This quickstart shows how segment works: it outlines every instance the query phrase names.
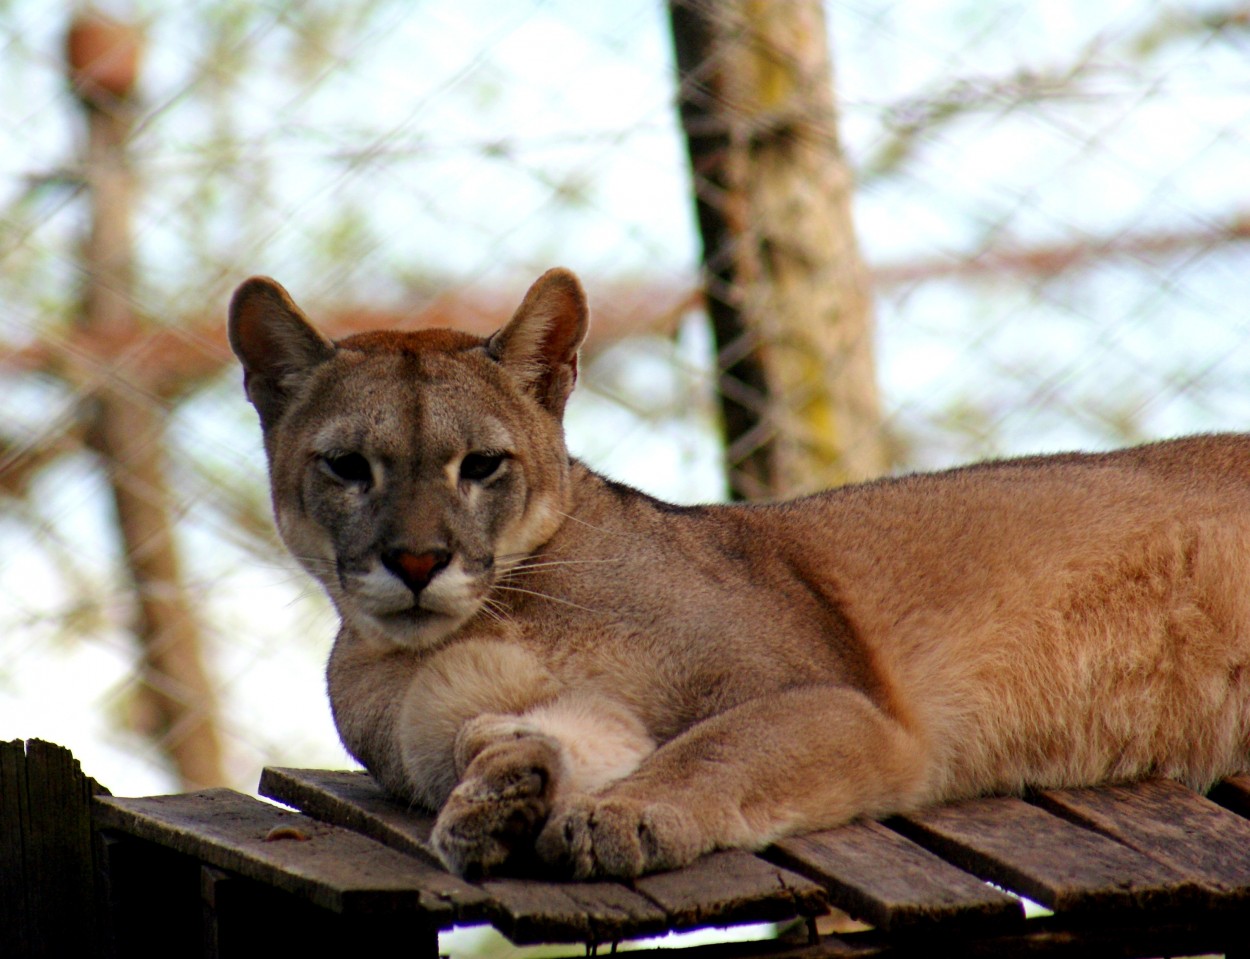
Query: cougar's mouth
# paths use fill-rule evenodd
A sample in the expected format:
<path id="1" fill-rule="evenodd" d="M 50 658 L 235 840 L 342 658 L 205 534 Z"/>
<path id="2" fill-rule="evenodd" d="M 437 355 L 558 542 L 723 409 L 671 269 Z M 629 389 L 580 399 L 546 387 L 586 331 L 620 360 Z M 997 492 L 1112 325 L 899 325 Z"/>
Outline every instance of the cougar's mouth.
<path id="1" fill-rule="evenodd" d="M 413 649 L 425 648 L 433 645 L 454 633 L 470 616 L 431 611 L 414 604 L 407 609 L 366 614 L 365 618 L 370 621 L 368 631 L 396 646 Z"/>
<path id="2" fill-rule="evenodd" d="M 410 609 L 381 614 L 374 617 L 379 624 L 387 631 L 395 631 L 406 634 L 413 631 L 434 633 L 451 632 L 464 621 L 463 617 L 426 610 L 414 605 Z"/>
<path id="3" fill-rule="evenodd" d="M 401 577 L 381 562 L 367 572 L 348 577 L 342 595 L 351 611 L 340 611 L 362 631 L 401 647 L 415 648 L 428 646 L 445 638 L 474 616 L 481 608 L 490 589 L 491 572 L 467 573 L 461 556 L 453 556 L 439 567 L 419 589 L 413 590 Z"/>

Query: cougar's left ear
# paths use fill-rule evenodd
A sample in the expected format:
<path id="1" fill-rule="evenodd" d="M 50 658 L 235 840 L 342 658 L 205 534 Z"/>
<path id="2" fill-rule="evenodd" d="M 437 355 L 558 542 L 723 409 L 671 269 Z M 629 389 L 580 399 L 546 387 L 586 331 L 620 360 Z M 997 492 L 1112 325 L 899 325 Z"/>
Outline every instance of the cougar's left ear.
<path id="1" fill-rule="evenodd" d="M 589 320 L 587 300 L 578 279 L 568 269 L 556 268 L 548 271 L 535 281 L 509 323 L 489 338 L 487 351 L 510 373 L 553 415 L 560 418 L 577 378 L 578 352 L 587 332 Z"/>

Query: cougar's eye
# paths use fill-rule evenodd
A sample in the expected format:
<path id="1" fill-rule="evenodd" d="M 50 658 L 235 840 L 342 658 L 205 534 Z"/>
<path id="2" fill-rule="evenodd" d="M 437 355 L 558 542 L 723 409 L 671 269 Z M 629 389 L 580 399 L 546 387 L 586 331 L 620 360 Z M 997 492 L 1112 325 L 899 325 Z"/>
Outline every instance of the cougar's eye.
<path id="1" fill-rule="evenodd" d="M 470 452 L 463 457 L 460 464 L 459 473 L 461 480 L 479 481 L 486 479 L 493 475 L 499 468 L 506 457 L 505 453 L 494 451 Z"/>
<path id="2" fill-rule="evenodd" d="M 322 462 L 327 470 L 335 477 L 344 482 L 362 484 L 371 484 L 373 479 L 372 471 L 368 460 L 361 454 L 352 452 L 327 454 L 322 457 Z"/>

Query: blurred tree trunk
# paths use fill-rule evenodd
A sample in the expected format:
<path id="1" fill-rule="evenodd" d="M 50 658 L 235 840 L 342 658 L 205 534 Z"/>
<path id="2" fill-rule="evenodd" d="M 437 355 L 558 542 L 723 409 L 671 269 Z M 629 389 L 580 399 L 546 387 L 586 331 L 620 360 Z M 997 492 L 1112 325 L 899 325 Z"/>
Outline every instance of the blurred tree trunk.
<path id="1" fill-rule="evenodd" d="M 866 272 L 856 244 L 851 215 L 851 177 L 838 143 L 825 20 L 820 0 L 670 0 L 669 8 L 680 82 L 679 102 L 690 158 L 703 253 L 708 308 L 716 340 L 730 486 L 735 498 L 779 498 L 878 475 L 887 468 L 875 375 L 872 314 Z"/>
<path id="2" fill-rule="evenodd" d="M 142 649 L 144 675 L 139 694 L 144 727 L 169 757 L 185 788 L 222 784 L 223 776 L 212 689 L 202 664 L 201 636 L 184 588 L 172 530 L 170 496 L 166 480 L 164 411 L 154 383 L 145 385 L 130 371 L 123 377 L 113 365 L 102 362 L 90 369 L 93 406 L 88 438 L 99 455 L 111 489 L 120 541 L 135 597 L 135 632 Z M 89 231 L 83 252 L 85 287 L 80 324 L 103 342 L 135 340 L 131 222 L 133 180 L 126 156 L 134 111 L 130 99 L 137 54 L 137 36 L 123 26 L 86 13 L 71 26 L 68 47 L 70 77 L 86 113 L 87 141 L 84 176 L 91 207 Z"/>

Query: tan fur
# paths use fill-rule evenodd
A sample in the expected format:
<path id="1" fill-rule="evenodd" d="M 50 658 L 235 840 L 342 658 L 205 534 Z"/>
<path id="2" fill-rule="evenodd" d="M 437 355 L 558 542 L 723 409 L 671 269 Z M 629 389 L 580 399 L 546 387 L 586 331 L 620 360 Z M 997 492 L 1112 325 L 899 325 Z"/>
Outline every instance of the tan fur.
<path id="1" fill-rule="evenodd" d="M 326 587 L 343 619 L 328 671 L 331 700 L 344 744 L 395 795 L 440 811 L 433 840 L 449 866 L 462 872 L 525 867 L 536 859 L 575 875 L 627 875 L 679 865 L 716 847 L 759 847 L 782 835 L 977 794 L 1167 774 L 1200 787 L 1250 765 L 1250 437 L 1200 436 L 1108 454 L 1037 457 L 858 485 L 780 505 L 676 508 L 603 479 L 566 455 L 560 423 L 588 313 L 573 275 L 553 270 L 536 282 L 512 321 L 489 341 L 447 331 L 359 335 L 334 346 L 316 333 L 273 280 L 250 279 L 231 302 L 231 336 L 264 428 L 279 529 L 291 550 Z"/>

